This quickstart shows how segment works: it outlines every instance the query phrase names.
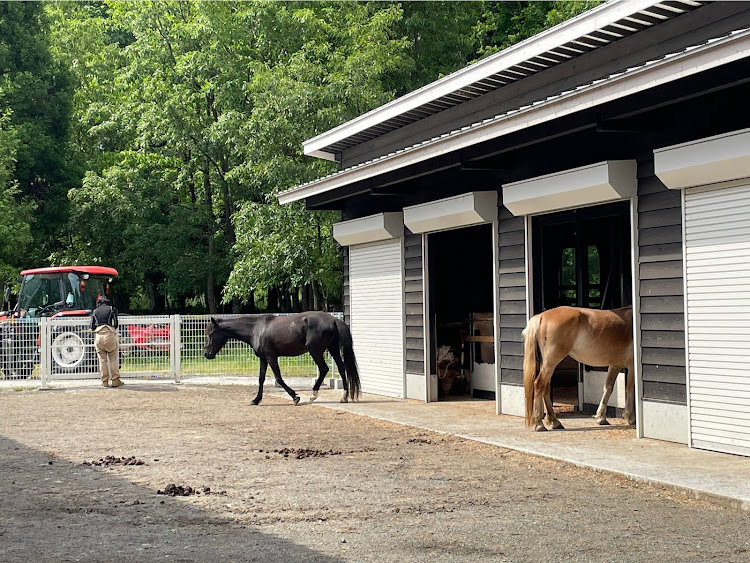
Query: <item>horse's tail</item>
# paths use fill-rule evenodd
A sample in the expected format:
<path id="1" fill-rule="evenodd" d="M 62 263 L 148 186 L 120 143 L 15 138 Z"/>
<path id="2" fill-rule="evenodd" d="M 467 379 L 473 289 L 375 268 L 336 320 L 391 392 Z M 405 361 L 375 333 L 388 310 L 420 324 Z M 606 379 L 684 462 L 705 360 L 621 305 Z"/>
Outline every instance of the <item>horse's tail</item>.
<path id="1" fill-rule="evenodd" d="M 523 332 L 524 338 L 524 354 L 523 373 L 525 397 L 525 423 L 528 427 L 532 421 L 534 402 L 534 383 L 539 371 L 541 360 L 537 337 L 541 322 L 541 316 L 537 315 L 532 317 Z"/>
<path id="2" fill-rule="evenodd" d="M 348 394 L 351 399 L 359 399 L 361 388 L 357 364 L 353 348 L 353 342 L 351 333 L 349 328 L 343 320 L 335 319 L 335 323 L 337 328 L 339 339 L 339 344 L 343 354 L 343 360 L 346 373 L 342 374 L 346 379 L 348 390 Z"/>

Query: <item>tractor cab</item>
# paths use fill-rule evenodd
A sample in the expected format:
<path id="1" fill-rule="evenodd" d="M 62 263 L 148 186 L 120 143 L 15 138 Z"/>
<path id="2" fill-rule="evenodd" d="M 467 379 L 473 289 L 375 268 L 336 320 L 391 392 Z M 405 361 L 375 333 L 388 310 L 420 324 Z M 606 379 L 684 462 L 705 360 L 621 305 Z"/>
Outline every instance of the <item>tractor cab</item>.
<path id="1" fill-rule="evenodd" d="M 40 342 L 39 319 L 45 317 L 84 317 L 90 315 L 94 308 L 98 297 L 109 294 L 111 283 L 119 273 L 113 268 L 97 266 L 73 266 L 32 269 L 21 272 L 21 287 L 15 307 L 0 314 L 0 370 L 4 377 L 29 377 L 39 360 L 39 346 Z M 84 330 L 59 329 L 59 334 L 54 335 L 53 358 L 57 371 L 68 372 L 86 368 L 88 356 L 93 356 L 93 346 L 86 345 L 91 338 Z M 5 303 L 9 303 L 9 291 L 4 289 L 3 298 Z"/>
<path id="2" fill-rule="evenodd" d="M 22 318 L 34 318 L 54 316 L 84 316 L 91 313 L 99 296 L 108 295 L 110 290 L 110 284 L 118 274 L 114 268 L 95 266 L 77 266 L 73 267 L 55 267 L 21 271 L 22 284 L 17 304 L 12 315 Z"/>

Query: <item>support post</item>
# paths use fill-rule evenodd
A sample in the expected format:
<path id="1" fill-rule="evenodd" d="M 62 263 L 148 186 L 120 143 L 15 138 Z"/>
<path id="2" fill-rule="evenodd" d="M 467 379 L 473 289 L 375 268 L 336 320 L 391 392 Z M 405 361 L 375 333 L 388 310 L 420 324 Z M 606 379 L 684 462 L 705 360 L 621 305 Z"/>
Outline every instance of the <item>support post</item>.
<path id="1" fill-rule="evenodd" d="M 181 320 L 180 315 L 172 315 L 170 325 L 170 339 L 171 349 L 170 351 L 172 376 L 173 376 L 175 384 L 181 384 Z"/>
<path id="2" fill-rule="evenodd" d="M 48 390 L 49 388 L 48 384 L 50 351 L 50 342 L 49 319 L 45 317 L 41 317 L 39 325 L 40 335 L 40 364 L 41 390 Z"/>

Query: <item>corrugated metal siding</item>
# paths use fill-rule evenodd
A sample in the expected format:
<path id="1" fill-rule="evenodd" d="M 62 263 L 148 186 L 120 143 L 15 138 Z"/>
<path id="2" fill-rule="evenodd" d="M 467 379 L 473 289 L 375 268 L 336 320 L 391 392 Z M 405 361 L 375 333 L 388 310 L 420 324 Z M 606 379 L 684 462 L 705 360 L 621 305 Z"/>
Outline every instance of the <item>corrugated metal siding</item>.
<path id="1" fill-rule="evenodd" d="M 424 375 L 424 306 L 423 283 L 423 254 L 422 235 L 415 235 L 405 228 L 404 243 L 404 283 L 406 316 L 405 320 L 406 332 L 406 373 Z"/>
<path id="2" fill-rule="evenodd" d="M 402 238 L 391 241 L 351 247 L 349 251 L 349 273 L 351 328 L 362 384 L 363 392 L 402 398 L 404 393 L 404 342 L 403 269 Z"/>
<path id="3" fill-rule="evenodd" d="M 525 228 L 524 217 L 514 217 L 500 202 L 498 215 L 499 243 L 498 253 L 499 261 L 499 309 L 500 379 L 502 383 L 522 385 L 523 381 L 523 339 L 522 332 L 527 322 L 525 243 Z"/>
<path id="4" fill-rule="evenodd" d="M 750 373 L 747 368 L 750 357 L 750 185 L 697 193 L 685 192 L 686 264 L 691 442 L 693 446 L 750 456 Z"/>
<path id="5" fill-rule="evenodd" d="M 686 403 L 686 380 L 684 336 L 684 294 L 683 281 L 681 192 L 677 190 L 668 190 L 654 174 L 652 158 L 638 162 L 638 237 L 639 253 L 638 276 L 640 303 L 641 343 L 641 368 L 644 399 L 682 403 Z"/>
<path id="6" fill-rule="evenodd" d="M 351 322 L 350 305 L 349 269 L 349 247 L 343 247 L 342 250 L 343 263 L 342 282 L 342 291 L 343 293 L 342 298 L 344 317 L 346 324 L 350 326 Z"/>

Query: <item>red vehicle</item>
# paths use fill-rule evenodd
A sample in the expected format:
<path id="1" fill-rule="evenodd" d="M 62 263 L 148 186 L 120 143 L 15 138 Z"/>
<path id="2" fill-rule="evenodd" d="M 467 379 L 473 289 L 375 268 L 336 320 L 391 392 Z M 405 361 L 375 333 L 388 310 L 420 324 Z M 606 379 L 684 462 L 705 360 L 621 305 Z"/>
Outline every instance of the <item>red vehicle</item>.
<path id="1" fill-rule="evenodd" d="M 98 266 L 69 266 L 25 270 L 20 273 L 22 283 L 17 304 L 11 311 L 0 312 L 0 369 L 6 377 L 29 377 L 39 360 L 39 340 L 38 319 L 42 317 L 88 317 L 94 308 L 98 297 L 110 293 L 110 285 L 119 273 L 113 268 Z M 70 328 L 56 328 L 52 336 L 52 369 L 56 372 L 74 373 L 96 371 L 96 360 L 93 348 L 93 336 L 87 325 Z M 126 325 L 122 348 L 124 352 L 143 350 L 163 350 L 169 347 L 169 328 L 161 330 L 150 326 Z M 9 301 L 9 293 L 6 288 L 3 298 L 5 303 Z"/>

